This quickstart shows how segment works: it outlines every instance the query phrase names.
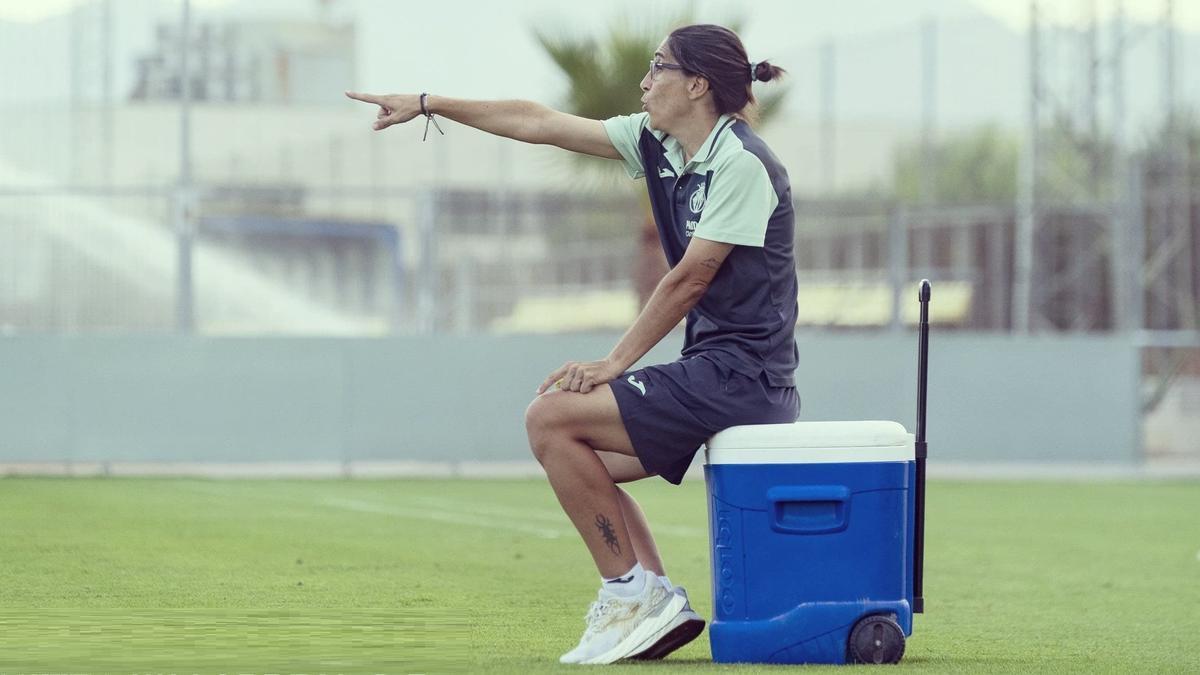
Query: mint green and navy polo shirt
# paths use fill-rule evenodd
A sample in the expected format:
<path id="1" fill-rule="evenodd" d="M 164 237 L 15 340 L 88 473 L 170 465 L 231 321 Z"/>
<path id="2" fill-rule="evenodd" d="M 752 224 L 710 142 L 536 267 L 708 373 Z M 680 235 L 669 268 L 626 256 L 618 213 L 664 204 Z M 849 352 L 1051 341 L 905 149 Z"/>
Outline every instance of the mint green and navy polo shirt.
<path id="1" fill-rule="evenodd" d="M 685 164 L 682 145 L 674 137 L 649 127 L 647 112 L 607 119 L 602 123 L 632 178 L 645 177 L 656 224 L 669 265 L 677 266 L 693 236 L 735 245 L 702 298 L 687 316 L 683 358 L 703 353 L 735 371 L 754 379 L 763 374 L 771 387 L 793 387 L 798 355 L 794 334 L 797 312 L 797 281 L 793 254 L 794 220 L 788 175 L 780 162 L 745 121 L 729 115 L 721 116 L 699 152 Z"/>

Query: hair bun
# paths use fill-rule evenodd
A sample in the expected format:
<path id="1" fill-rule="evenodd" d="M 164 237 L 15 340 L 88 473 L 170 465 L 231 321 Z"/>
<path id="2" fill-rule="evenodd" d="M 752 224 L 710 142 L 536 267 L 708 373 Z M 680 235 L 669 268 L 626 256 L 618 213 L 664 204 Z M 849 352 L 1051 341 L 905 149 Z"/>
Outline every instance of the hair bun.
<path id="1" fill-rule="evenodd" d="M 777 69 L 768 62 L 764 61 L 754 64 L 752 81 L 766 82 L 772 80 L 777 74 Z"/>

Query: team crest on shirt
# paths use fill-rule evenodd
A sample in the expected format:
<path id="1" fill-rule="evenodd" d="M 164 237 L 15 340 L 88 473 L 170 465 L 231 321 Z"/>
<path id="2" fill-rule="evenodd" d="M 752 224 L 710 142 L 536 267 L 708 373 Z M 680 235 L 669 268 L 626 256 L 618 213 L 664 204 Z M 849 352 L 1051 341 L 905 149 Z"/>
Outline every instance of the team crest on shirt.
<path id="1" fill-rule="evenodd" d="M 702 210 L 705 204 L 706 198 L 705 194 L 706 182 L 700 182 L 690 197 L 690 210 L 695 214 L 699 214 Z"/>

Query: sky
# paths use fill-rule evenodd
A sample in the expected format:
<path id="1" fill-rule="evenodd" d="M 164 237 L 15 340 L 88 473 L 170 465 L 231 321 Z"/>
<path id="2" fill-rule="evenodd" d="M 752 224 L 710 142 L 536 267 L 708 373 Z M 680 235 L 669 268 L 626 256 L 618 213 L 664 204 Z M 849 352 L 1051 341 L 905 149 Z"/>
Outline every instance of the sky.
<path id="1" fill-rule="evenodd" d="M 1113 15 L 1115 7 L 1118 3 L 1114 0 L 1042 0 L 1038 7 L 1052 18 L 1061 23 L 1074 24 L 1084 23 L 1086 7 L 1090 4 L 1095 5 L 1099 19 L 1103 20 Z M 1013 27 L 1023 31 L 1027 28 L 1029 21 L 1029 2 L 1021 0 L 969 0 L 976 6 Z M 1124 0 L 1124 12 L 1128 18 L 1146 21 L 1161 19 L 1164 11 L 1165 0 Z M 1186 30 L 1200 30 L 1200 4 L 1192 0 L 1175 0 L 1175 24 Z"/>
<path id="2" fill-rule="evenodd" d="M 37 21 L 66 12 L 80 0 L 39 0 L 35 3 L 24 0 L 0 0 L 0 20 L 23 22 Z M 951 0 L 950 4 L 972 5 L 1013 27 L 1023 30 L 1028 24 L 1028 2 L 1020 0 Z M 1117 0 L 1041 0 L 1040 6 L 1044 12 L 1065 23 L 1083 21 L 1084 10 L 1089 1 L 1094 3 L 1101 19 L 1111 16 Z M 1123 4 L 1127 16 L 1134 19 L 1148 20 L 1162 17 L 1165 0 L 1125 0 Z M 1175 12 L 1178 25 L 1189 30 L 1200 30 L 1200 3 L 1187 0 L 1176 0 Z M 198 11 L 217 9 L 233 4 L 238 0 L 192 0 L 193 7 Z M 509 5 L 542 11 L 543 7 L 562 4 L 544 2 L 540 0 L 526 0 L 522 2 L 510 2 Z M 717 0 L 691 2 L 702 8 L 726 3 Z M 165 5 L 177 5 L 178 0 L 159 0 Z M 312 4 L 303 0 L 293 0 L 298 4 Z M 685 0 L 674 4 L 682 6 L 688 4 Z M 437 3 L 420 3 L 432 6 Z M 918 6 L 924 3 L 909 3 Z"/>

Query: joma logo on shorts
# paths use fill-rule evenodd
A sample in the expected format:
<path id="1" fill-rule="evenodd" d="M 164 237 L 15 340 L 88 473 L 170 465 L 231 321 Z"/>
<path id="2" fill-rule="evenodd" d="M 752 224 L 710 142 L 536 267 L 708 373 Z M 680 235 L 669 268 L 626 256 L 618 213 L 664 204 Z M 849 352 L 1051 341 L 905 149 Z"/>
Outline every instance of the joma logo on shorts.
<path id="1" fill-rule="evenodd" d="M 628 384 L 629 383 L 639 390 L 642 396 L 645 396 L 646 392 L 646 388 L 645 384 L 637 380 L 634 375 L 630 375 L 627 379 Z"/>

